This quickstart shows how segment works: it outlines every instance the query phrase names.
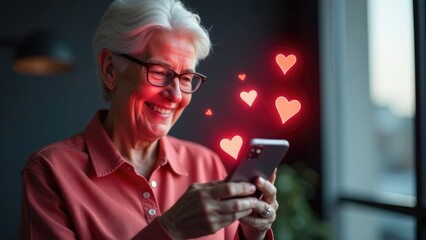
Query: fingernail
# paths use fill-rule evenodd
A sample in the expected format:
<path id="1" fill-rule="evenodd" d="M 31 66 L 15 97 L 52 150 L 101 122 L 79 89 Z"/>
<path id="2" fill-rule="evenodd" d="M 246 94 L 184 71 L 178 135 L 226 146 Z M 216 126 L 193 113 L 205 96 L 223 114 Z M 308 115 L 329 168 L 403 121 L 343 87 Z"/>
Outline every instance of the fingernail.
<path id="1" fill-rule="evenodd" d="M 249 189 L 251 192 L 255 192 L 256 190 L 256 186 L 252 184 L 251 183 Z"/>
<path id="2" fill-rule="evenodd" d="M 259 177 L 259 183 L 263 185 L 264 183 L 265 185 L 266 180 L 262 177 Z"/>

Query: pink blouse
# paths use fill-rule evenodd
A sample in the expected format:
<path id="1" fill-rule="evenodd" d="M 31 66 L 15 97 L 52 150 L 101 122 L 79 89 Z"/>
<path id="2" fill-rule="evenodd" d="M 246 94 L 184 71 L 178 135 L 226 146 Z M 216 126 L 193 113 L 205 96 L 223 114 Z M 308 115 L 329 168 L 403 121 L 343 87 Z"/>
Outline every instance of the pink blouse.
<path id="1" fill-rule="evenodd" d="M 108 111 L 99 111 L 84 132 L 62 141 L 45 147 L 32 155 L 28 160 L 22 172 L 22 182 L 23 186 L 20 231 L 20 239 L 171 239 L 160 225 L 157 217 L 167 210 L 176 202 L 192 183 L 201 183 L 225 178 L 227 172 L 218 156 L 210 150 L 198 144 L 167 136 L 159 139 L 159 159 L 149 179 L 137 174 L 133 166 L 124 159 L 111 141 L 101 122 Z M 198 239 L 237 239 L 238 220 L 229 226 L 220 230 L 213 234 Z"/>

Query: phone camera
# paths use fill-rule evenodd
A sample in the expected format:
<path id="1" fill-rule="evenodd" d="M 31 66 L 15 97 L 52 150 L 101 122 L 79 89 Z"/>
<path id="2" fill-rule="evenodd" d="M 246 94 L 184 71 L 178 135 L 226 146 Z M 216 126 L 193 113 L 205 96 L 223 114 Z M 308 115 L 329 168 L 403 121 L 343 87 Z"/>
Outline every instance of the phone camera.
<path id="1" fill-rule="evenodd" d="M 251 161 L 257 159 L 260 154 L 262 151 L 262 146 L 258 145 L 257 146 L 253 146 L 250 150 L 249 154 L 248 155 L 248 159 Z"/>

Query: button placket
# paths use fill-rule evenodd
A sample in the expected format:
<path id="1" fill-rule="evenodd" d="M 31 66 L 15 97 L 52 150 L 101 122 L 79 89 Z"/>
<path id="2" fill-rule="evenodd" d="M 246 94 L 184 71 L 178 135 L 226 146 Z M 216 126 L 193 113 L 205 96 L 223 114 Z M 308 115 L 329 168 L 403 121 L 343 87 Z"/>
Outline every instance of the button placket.
<path id="1" fill-rule="evenodd" d="M 142 195 L 144 199 L 149 199 L 151 195 L 149 192 L 143 192 L 143 193 Z"/>
<path id="2" fill-rule="evenodd" d="M 148 214 L 151 216 L 157 215 L 156 214 L 156 210 L 152 208 L 148 210 Z"/>
<path id="3" fill-rule="evenodd" d="M 142 210 L 144 213 L 145 217 L 148 222 L 150 222 L 155 219 L 158 214 L 160 213 L 158 209 L 159 209 L 157 204 L 153 190 L 153 188 L 157 187 L 157 182 L 155 181 L 151 181 L 147 180 L 142 177 L 140 180 L 139 187 L 138 191 L 139 191 L 140 200 L 142 205 Z"/>

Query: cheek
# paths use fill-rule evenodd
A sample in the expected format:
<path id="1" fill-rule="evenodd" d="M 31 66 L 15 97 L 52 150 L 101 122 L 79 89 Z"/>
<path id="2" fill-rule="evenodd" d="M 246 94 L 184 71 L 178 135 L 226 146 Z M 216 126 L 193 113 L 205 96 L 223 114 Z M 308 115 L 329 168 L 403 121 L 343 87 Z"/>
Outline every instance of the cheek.
<path id="1" fill-rule="evenodd" d="M 128 71 L 126 75 L 126 82 L 128 82 L 128 85 L 131 91 L 136 92 L 134 93 L 139 92 L 143 84 L 143 80 L 142 75 L 139 71 Z M 132 70 L 134 70 L 133 68 Z"/>
<path id="2" fill-rule="evenodd" d="M 149 99 L 157 95 L 158 95 L 161 90 L 161 89 L 158 88 L 151 85 L 142 78 L 134 78 L 130 80 L 127 86 L 127 91 L 131 97 L 132 96 L 138 98 L 138 100 L 144 100 Z"/>
<path id="3" fill-rule="evenodd" d="M 142 83 L 141 74 L 137 71 L 134 70 L 134 68 L 127 67 L 118 79 L 116 88 L 115 90 L 117 95 L 121 98 L 127 98 L 132 95 L 137 93 L 140 92 L 141 87 Z"/>
<path id="4" fill-rule="evenodd" d="M 173 118 L 172 123 L 173 124 L 179 119 L 182 114 L 184 110 L 189 104 L 191 100 L 191 96 L 193 95 L 188 95 L 190 96 L 183 96 L 178 108 L 175 113 Z"/>
<path id="5" fill-rule="evenodd" d="M 182 100 L 180 104 L 180 106 L 183 110 L 186 106 L 188 106 L 191 101 L 192 97 L 193 96 L 189 94 L 185 94 L 182 96 Z"/>

